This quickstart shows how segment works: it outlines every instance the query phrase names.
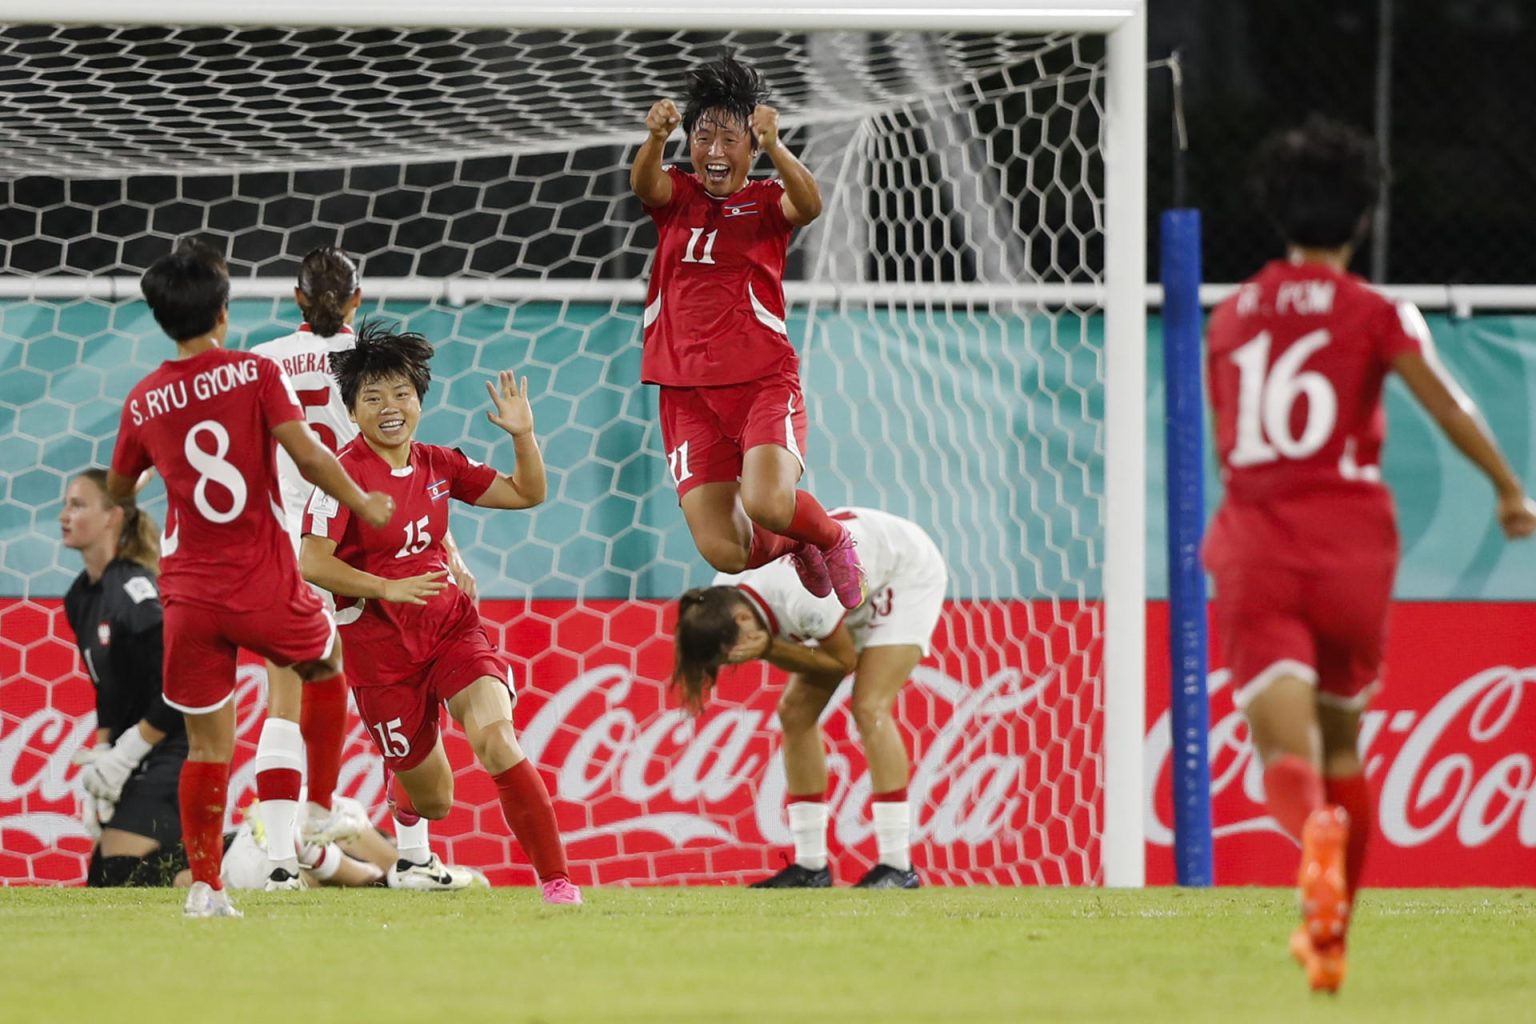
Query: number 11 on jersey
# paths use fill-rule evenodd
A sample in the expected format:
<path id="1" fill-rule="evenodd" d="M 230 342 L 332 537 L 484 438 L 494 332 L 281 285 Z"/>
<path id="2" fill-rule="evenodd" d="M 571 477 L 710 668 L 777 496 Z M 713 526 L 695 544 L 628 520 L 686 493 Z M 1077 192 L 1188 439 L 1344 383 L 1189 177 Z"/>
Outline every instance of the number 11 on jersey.
<path id="1" fill-rule="evenodd" d="M 682 262 L 687 263 L 714 264 L 712 253 L 718 233 L 718 229 L 705 233 L 703 228 L 691 228 L 690 235 Z M 702 237 L 703 241 L 702 253 L 695 257 L 695 249 Z"/>

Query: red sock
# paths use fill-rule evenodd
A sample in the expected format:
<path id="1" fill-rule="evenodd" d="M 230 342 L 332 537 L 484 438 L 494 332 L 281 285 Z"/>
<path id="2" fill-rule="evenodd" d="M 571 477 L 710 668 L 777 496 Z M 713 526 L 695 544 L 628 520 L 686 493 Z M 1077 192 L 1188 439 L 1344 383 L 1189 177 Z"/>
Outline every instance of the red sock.
<path id="1" fill-rule="evenodd" d="M 765 529 L 754 522 L 752 526 L 751 546 L 748 555 L 746 568 L 751 569 L 765 565 L 790 552 L 797 546 L 797 542 L 787 537 Z"/>
<path id="2" fill-rule="evenodd" d="M 1355 893 L 1364 866 L 1371 833 L 1374 827 L 1375 809 L 1369 785 L 1362 774 L 1347 777 L 1325 779 L 1328 802 L 1341 806 L 1349 815 L 1351 820 L 1346 858 L 1347 885 L 1351 894 Z"/>
<path id="3" fill-rule="evenodd" d="M 230 765 L 226 763 L 188 761 L 183 763 L 179 784 L 179 800 L 183 842 L 194 882 L 201 881 L 217 890 L 223 888 L 220 877 L 223 851 L 222 835 Z"/>
<path id="4" fill-rule="evenodd" d="M 837 543 L 844 533 L 844 527 L 830 517 L 823 507 L 809 492 L 798 490 L 795 495 L 795 511 L 790 523 L 782 532 L 785 537 L 810 543 L 824 550 Z"/>
<path id="5" fill-rule="evenodd" d="M 878 793 L 872 794 L 871 798 L 872 802 L 904 802 L 908 799 L 907 788 L 908 787 L 904 786 L 898 789 L 883 793 Z"/>
<path id="6" fill-rule="evenodd" d="M 387 788 L 390 795 L 389 804 L 395 819 L 407 827 L 414 825 L 420 820 L 420 816 L 416 811 L 408 793 L 399 781 L 398 777 L 391 776 L 390 783 Z"/>
<path id="7" fill-rule="evenodd" d="M 1307 817 L 1326 802 L 1321 776 L 1308 760 L 1293 754 L 1286 754 L 1275 758 L 1265 769 L 1264 780 L 1268 809 L 1283 829 L 1299 842 Z"/>
<path id="8" fill-rule="evenodd" d="M 338 778 L 347 727 L 347 692 L 344 675 L 338 674 L 332 677 L 303 684 L 300 725 L 306 752 L 309 801 L 328 809 Z"/>
<path id="9" fill-rule="evenodd" d="M 526 758 L 512 767 L 492 777 L 505 818 L 515 837 L 528 855 L 541 883 L 560 878 L 569 879 L 566 857 L 548 790 L 532 761 Z"/>

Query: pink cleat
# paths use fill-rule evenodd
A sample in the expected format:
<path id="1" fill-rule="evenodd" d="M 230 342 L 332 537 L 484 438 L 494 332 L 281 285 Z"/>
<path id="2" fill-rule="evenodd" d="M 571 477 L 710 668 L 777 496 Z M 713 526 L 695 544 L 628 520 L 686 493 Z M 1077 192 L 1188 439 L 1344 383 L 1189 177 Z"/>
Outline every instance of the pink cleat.
<path id="1" fill-rule="evenodd" d="M 580 889 L 566 878 L 555 878 L 543 884 L 542 891 L 544 904 L 579 905 L 583 903 Z"/>
<path id="2" fill-rule="evenodd" d="M 823 598 L 833 593 L 833 582 L 821 550 L 809 543 L 802 542 L 788 556 L 805 590 L 815 597 Z"/>
<path id="3" fill-rule="evenodd" d="M 836 543 L 822 552 L 833 588 L 841 605 L 846 609 L 852 610 L 862 603 L 866 595 L 866 577 L 856 551 L 856 543 L 850 532 L 844 529 L 842 536 Z"/>

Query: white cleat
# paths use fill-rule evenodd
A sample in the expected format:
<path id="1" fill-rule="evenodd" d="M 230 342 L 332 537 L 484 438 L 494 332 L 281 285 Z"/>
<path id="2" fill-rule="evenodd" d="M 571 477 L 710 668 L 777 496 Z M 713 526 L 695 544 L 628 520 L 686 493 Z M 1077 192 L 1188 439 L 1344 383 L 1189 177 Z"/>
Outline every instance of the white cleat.
<path id="1" fill-rule="evenodd" d="M 207 883 L 199 881 L 194 883 L 190 888 L 184 908 L 184 916 L 191 918 L 210 918 L 221 917 L 240 918 L 244 915 L 230 903 L 226 892 L 222 890 L 215 890 Z"/>
<path id="2" fill-rule="evenodd" d="M 335 796 L 329 810 L 311 802 L 305 805 L 305 813 L 300 829 L 301 844 L 320 846 L 356 838 L 372 827 L 366 812 L 360 803 L 350 798 Z"/>
<path id="3" fill-rule="evenodd" d="M 483 877 L 471 869 L 445 865 L 434 852 L 427 862 L 420 864 L 401 859 L 388 871 L 387 883 L 390 888 L 418 891 L 457 891 L 470 887 Z"/>

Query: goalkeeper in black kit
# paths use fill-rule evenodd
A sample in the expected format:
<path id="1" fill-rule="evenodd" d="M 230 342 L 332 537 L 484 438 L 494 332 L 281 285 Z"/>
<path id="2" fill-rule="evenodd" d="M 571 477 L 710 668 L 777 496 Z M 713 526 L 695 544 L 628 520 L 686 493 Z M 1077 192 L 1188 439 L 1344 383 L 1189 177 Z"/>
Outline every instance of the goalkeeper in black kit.
<path id="1" fill-rule="evenodd" d="M 90 886 L 168 885 L 185 862 L 182 848 L 177 784 L 188 750 L 181 714 L 165 704 L 161 692 L 163 612 L 156 583 L 159 554 L 157 526 L 130 500 L 115 504 L 105 491 L 105 471 L 94 468 L 69 481 L 59 518 L 63 545 L 79 552 L 86 566 L 65 595 L 64 610 L 83 662 L 96 690 L 97 725 L 95 746 L 76 755 L 86 828 L 95 838 L 86 881 Z"/>

